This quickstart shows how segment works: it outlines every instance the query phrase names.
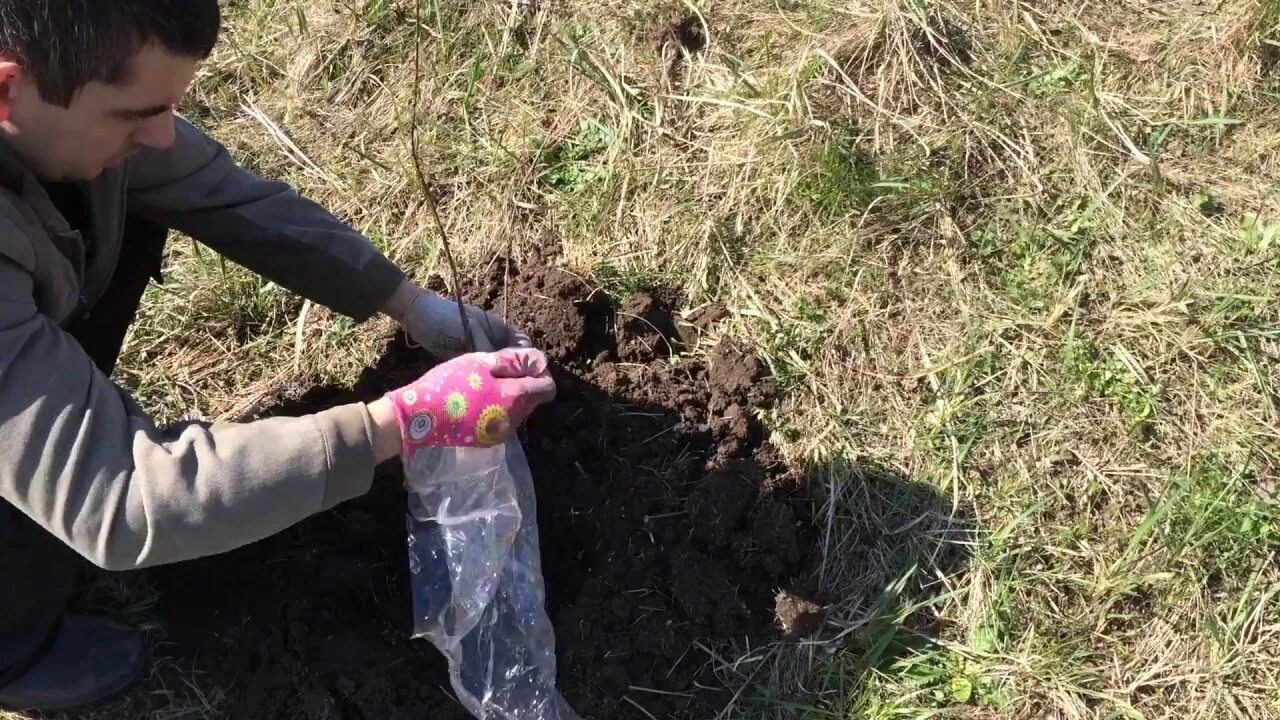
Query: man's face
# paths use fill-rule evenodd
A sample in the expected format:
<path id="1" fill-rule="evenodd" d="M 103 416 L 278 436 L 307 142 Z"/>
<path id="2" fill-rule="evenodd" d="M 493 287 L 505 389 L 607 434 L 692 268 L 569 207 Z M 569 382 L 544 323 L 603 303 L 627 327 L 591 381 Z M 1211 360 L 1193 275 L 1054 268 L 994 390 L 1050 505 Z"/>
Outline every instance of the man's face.
<path id="1" fill-rule="evenodd" d="M 38 94 L 34 79 L 13 63 L 0 63 L 0 106 L 7 106 L 7 120 L 0 123 L 0 131 L 29 166 L 44 181 L 91 180 L 105 169 L 119 166 L 129 156 L 145 148 L 165 149 L 174 142 L 174 106 L 190 86 L 197 66 L 197 60 L 172 54 L 157 45 L 147 45 L 134 58 L 129 79 L 120 86 L 93 81 L 79 90 L 68 108 L 45 102 Z"/>

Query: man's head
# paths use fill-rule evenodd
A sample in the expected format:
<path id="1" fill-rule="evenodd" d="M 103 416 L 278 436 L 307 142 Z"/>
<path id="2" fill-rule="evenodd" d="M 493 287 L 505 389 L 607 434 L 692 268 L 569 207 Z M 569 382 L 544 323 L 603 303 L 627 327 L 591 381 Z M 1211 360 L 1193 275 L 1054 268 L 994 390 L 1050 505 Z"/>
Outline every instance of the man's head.
<path id="1" fill-rule="evenodd" d="M 220 23 L 218 0 L 0 0 L 0 133 L 42 180 L 88 180 L 144 147 L 165 148 L 174 141 L 173 108 L 192 81 L 198 61 L 207 58 L 216 42 Z"/>

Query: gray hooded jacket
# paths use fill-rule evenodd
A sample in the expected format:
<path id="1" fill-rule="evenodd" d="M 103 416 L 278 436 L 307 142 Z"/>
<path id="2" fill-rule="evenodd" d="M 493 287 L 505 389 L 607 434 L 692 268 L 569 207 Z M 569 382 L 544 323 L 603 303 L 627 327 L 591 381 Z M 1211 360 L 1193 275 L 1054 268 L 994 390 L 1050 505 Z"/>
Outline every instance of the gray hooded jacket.
<path id="1" fill-rule="evenodd" d="M 340 407 L 308 417 L 271 419 L 240 425 L 187 424 L 162 432 L 119 386 L 103 375 L 62 327 L 103 295 L 118 261 L 126 210 L 185 233 L 232 260 L 305 297 L 362 321 L 381 308 L 405 277 L 363 237 L 285 185 L 264 180 L 235 164 L 224 147 L 179 118 L 176 143 L 166 151 L 146 151 L 87 184 L 94 251 L 54 208 L 41 185 L 5 142 L 0 141 L 0 173 L 5 173 L 0 194 L 0 495 L 92 562 L 107 569 L 129 569 L 216 554 L 271 535 L 308 516 L 368 491 L 374 468 L 371 420 L 363 404 Z"/>

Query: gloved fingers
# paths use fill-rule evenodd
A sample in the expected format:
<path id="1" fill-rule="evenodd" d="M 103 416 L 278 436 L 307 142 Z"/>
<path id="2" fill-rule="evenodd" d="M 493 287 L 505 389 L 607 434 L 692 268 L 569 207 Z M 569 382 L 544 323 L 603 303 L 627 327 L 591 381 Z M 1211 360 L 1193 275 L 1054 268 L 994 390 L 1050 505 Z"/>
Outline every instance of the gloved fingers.
<path id="1" fill-rule="evenodd" d="M 431 291 L 423 291 L 414 301 L 401 323 L 412 342 L 440 358 L 451 358 L 461 353 L 464 345 L 463 333 L 456 303 Z"/>
<path id="2" fill-rule="evenodd" d="M 529 335 L 523 331 L 508 324 L 507 327 L 510 332 L 510 337 L 507 343 L 508 347 L 523 348 L 532 348 L 533 344 Z"/>
<path id="3" fill-rule="evenodd" d="M 520 413 L 526 416 L 530 413 L 539 405 L 554 400 L 557 392 L 554 380 L 546 375 L 535 377 L 529 377 L 501 380 L 501 391 L 503 395 L 512 398 L 512 406 Z"/>
<path id="4" fill-rule="evenodd" d="M 529 417 L 539 404 L 553 399 L 556 393 L 554 381 L 548 376 L 540 377 L 506 378 L 498 380 L 499 391 L 504 400 L 484 408 L 477 417 L 475 429 L 476 443 L 482 447 L 489 447 L 500 444 L 516 436 L 518 429 Z"/>
<path id="5" fill-rule="evenodd" d="M 489 314 L 475 307 L 468 307 L 468 317 L 471 327 L 471 335 L 477 352 L 492 352 L 503 347 L 499 342 L 500 338 L 495 338 L 494 318 Z"/>
<path id="6" fill-rule="evenodd" d="M 530 378 L 526 380 L 528 392 L 527 397 L 535 401 L 540 404 L 552 401 L 556 398 L 558 390 L 555 381 L 551 378 L 549 374 L 544 374 L 534 378 Z"/>
<path id="7" fill-rule="evenodd" d="M 497 378 L 517 378 L 536 377 L 546 375 L 548 368 L 548 362 L 543 352 L 530 348 L 507 348 L 487 355 L 486 362 L 490 365 L 491 374 Z"/>
<path id="8" fill-rule="evenodd" d="M 532 347 L 532 342 L 528 335 L 506 322 L 496 314 L 484 311 L 475 307 L 472 315 L 474 323 L 478 324 L 482 327 L 476 330 L 478 336 L 482 331 L 489 347 L 481 347 L 485 344 L 480 337 L 476 338 L 477 350 L 486 351 L 492 351 L 515 347 Z"/>

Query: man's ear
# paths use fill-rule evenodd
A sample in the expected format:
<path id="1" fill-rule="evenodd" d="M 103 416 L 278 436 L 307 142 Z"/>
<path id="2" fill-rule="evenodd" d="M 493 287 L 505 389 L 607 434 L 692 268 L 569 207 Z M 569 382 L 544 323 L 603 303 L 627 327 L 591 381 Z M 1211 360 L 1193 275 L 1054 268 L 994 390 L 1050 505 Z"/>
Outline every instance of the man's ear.
<path id="1" fill-rule="evenodd" d="M 13 100 L 16 92 L 17 83 L 23 71 L 21 65 L 0 55 L 0 123 L 6 122 L 10 119 Z"/>

